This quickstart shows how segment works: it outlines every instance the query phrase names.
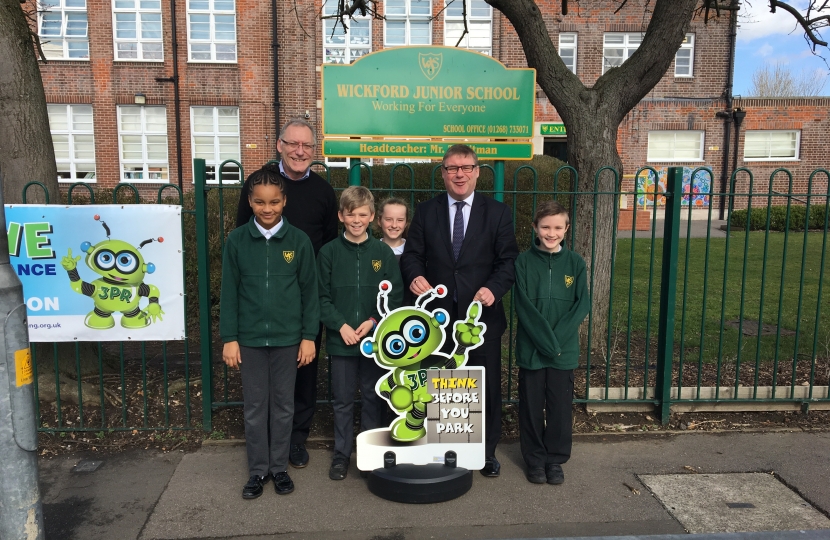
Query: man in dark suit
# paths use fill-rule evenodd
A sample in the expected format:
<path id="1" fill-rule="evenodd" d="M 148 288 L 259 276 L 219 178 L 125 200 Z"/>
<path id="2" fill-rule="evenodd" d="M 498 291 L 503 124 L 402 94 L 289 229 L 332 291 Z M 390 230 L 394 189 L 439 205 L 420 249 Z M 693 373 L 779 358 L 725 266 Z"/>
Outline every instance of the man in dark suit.
<path id="1" fill-rule="evenodd" d="M 487 325 L 484 344 L 471 351 L 467 365 L 486 367 L 485 437 L 486 462 L 481 474 L 494 477 L 499 475 L 500 465 L 495 456 L 495 450 L 501 434 L 501 338 L 507 326 L 501 298 L 511 289 L 515 279 L 514 262 L 518 253 L 511 212 L 507 205 L 475 192 L 479 172 L 477 155 L 468 145 L 454 145 L 447 150 L 442 163 L 442 174 L 447 192 L 417 206 L 411 225 L 401 263 L 404 282 L 416 296 L 439 284 L 447 285 L 448 291 L 444 298 L 436 298 L 430 304 L 430 309 L 438 307 L 445 309 L 453 321 L 466 318 L 466 309 L 473 300 L 481 301 L 484 310 L 479 320 Z"/>

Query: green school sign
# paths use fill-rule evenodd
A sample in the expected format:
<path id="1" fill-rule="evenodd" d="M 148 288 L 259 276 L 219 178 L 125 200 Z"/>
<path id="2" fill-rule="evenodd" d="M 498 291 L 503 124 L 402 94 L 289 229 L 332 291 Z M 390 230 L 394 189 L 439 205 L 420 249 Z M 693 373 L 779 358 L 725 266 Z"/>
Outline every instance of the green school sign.
<path id="1" fill-rule="evenodd" d="M 566 129 L 564 124 L 560 123 L 555 123 L 551 124 L 540 124 L 540 133 L 543 135 L 566 135 Z"/>
<path id="2" fill-rule="evenodd" d="M 400 47 L 381 51 L 364 56 L 351 65 L 325 64 L 322 68 L 323 137 L 406 137 L 478 139 L 528 139 L 532 137 L 535 97 L 535 69 L 511 69 L 486 55 L 451 47 Z"/>
<path id="3" fill-rule="evenodd" d="M 323 148 L 323 154 L 328 157 L 345 157 L 362 156 L 380 158 L 404 158 L 441 159 L 450 146 L 458 141 L 401 140 L 339 139 L 324 139 Z M 465 144 L 469 144 L 481 159 L 504 160 L 524 160 L 532 158 L 532 144 L 528 142 L 483 142 L 469 141 Z"/>

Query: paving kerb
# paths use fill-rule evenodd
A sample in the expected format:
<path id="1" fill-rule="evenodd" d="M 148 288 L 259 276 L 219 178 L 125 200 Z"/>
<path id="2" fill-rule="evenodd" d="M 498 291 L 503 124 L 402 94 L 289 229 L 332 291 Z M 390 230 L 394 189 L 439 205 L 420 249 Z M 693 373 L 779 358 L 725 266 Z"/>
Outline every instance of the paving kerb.
<path id="1" fill-rule="evenodd" d="M 503 465 L 501 479 L 486 479 L 475 473 L 472 491 L 457 500 L 437 505 L 412 506 L 384 501 L 370 494 L 353 464 L 348 479 L 334 483 L 326 477 L 331 454 L 325 450 L 312 450 L 310 467 L 290 471 L 298 487 L 293 495 L 278 498 L 270 484 L 262 498 L 243 502 L 239 491 L 247 476 L 243 446 L 207 446 L 183 457 L 142 532 L 141 539 L 206 538 L 241 538 L 280 533 L 281 538 L 428 538 L 500 538 L 628 534 L 682 534 L 684 530 L 638 480 L 637 474 L 673 474 L 687 472 L 685 466 L 701 472 L 772 472 L 827 516 L 830 506 L 830 488 L 826 481 L 830 464 L 830 433 L 795 433 L 751 434 L 694 434 L 631 440 L 611 436 L 576 441 L 572 459 L 565 467 L 567 481 L 562 487 L 532 485 L 525 481 L 518 444 L 502 444 L 498 452 Z"/>

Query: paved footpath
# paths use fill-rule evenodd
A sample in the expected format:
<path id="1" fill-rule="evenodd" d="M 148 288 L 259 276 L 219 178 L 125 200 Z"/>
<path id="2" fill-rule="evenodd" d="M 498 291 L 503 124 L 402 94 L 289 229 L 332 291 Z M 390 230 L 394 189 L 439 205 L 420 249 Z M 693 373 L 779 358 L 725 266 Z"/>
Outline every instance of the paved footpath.
<path id="1" fill-rule="evenodd" d="M 333 482 L 326 477 L 331 456 L 328 450 L 312 450 L 308 468 L 289 470 L 297 488 L 290 496 L 276 496 L 270 483 L 262 497 L 248 502 L 239 495 L 247 478 L 244 445 L 207 445 L 192 454 L 134 451 L 111 457 L 71 456 L 41 460 L 41 482 L 48 539 L 206 539 L 211 538 L 260 539 L 278 537 L 282 540 L 333 538 L 355 540 L 618 537 L 661 540 L 681 538 L 716 540 L 830 540 L 830 433 L 748 433 L 576 437 L 572 460 L 565 466 L 566 482 L 563 486 L 533 485 L 525 480 L 518 444 L 500 444 L 501 478 L 489 479 L 474 473 L 473 489 L 456 500 L 434 505 L 407 505 L 381 500 L 370 493 L 353 463 L 345 481 Z M 82 458 L 105 460 L 94 473 L 71 472 Z M 748 535 L 720 534 L 752 530 L 783 531 Z"/>

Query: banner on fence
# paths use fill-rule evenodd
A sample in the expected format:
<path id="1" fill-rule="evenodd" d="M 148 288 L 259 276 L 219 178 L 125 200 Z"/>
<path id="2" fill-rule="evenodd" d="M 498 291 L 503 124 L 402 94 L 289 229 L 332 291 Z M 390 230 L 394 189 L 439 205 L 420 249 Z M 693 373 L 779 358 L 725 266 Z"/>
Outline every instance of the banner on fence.
<path id="1" fill-rule="evenodd" d="M 479 322 L 481 303 L 477 301 L 469 305 L 466 319 L 450 324 L 449 314 L 443 309 L 428 310 L 427 305 L 432 299 L 446 296 L 447 288 L 440 284 L 418 297 L 414 306 L 406 306 L 389 311 L 387 298 L 392 286 L 388 281 L 382 281 L 378 297 L 378 310 L 382 317 L 373 333 L 361 342 L 361 352 L 388 371 L 377 383 L 376 392 L 385 399 L 397 416 L 388 427 L 362 432 L 357 439 L 357 462 L 359 470 L 372 470 L 384 466 L 384 454 L 389 451 L 395 452 L 397 464 L 409 463 L 416 464 L 443 463 L 446 451 L 456 452 L 458 465 L 470 469 L 482 469 L 485 462 L 484 397 L 484 369 L 465 367 L 470 351 L 483 343 L 486 324 Z M 441 352 L 449 330 L 454 344 L 451 352 Z"/>
<path id="2" fill-rule="evenodd" d="M 181 219 L 181 207 L 169 205 L 96 205 L 74 206 L 40 205 L 6 205 L 7 231 L 11 266 L 22 281 L 31 342 L 153 340 L 180 340 L 185 338 L 185 324 Z"/>

